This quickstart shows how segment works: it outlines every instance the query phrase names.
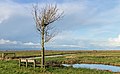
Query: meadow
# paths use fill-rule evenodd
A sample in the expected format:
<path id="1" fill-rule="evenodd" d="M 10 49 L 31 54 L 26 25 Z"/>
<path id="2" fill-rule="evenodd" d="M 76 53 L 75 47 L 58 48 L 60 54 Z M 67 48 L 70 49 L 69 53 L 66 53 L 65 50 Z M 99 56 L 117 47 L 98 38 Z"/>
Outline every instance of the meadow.
<path id="1" fill-rule="evenodd" d="M 98 51 L 95 50 L 91 51 L 46 51 L 46 54 L 44 55 L 59 55 L 57 54 L 63 55 L 67 55 L 65 56 L 50 58 L 46 58 L 46 62 L 56 62 L 60 64 L 64 63 L 68 64 L 81 63 L 91 63 L 102 64 L 115 65 L 120 66 L 120 51 L 116 50 L 106 51 Z M 34 68 L 29 66 L 27 69 L 25 66 L 19 67 L 19 61 L 16 59 L 11 59 L 9 60 L 0 60 L 0 74 L 118 74 L 120 73 L 115 73 L 108 71 L 99 70 L 95 69 L 76 68 L 68 67 L 62 67 L 64 66 L 59 67 L 55 66 L 57 67 L 53 67 L 51 66 L 45 68 L 47 69 L 40 69 L 40 67 L 38 67 Z M 16 53 L 16 57 L 20 57 L 25 56 L 23 57 L 27 56 L 26 57 L 30 56 L 34 57 L 35 56 L 40 56 L 40 51 L 36 50 L 34 51 L 0 51 L 0 53 L 5 52 L 14 52 Z M 40 61 L 40 59 L 36 59 L 39 61 Z"/>

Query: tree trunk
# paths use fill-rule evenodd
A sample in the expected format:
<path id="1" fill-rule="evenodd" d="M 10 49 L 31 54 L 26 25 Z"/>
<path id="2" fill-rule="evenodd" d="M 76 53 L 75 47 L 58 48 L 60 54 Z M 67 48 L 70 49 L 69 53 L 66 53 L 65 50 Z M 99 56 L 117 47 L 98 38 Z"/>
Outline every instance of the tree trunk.
<path id="1" fill-rule="evenodd" d="M 44 50 L 44 26 L 42 26 L 42 38 L 41 42 L 42 40 L 41 44 L 42 42 L 41 47 L 42 45 L 41 52 L 41 68 L 44 68 L 45 67 L 45 63 Z"/>

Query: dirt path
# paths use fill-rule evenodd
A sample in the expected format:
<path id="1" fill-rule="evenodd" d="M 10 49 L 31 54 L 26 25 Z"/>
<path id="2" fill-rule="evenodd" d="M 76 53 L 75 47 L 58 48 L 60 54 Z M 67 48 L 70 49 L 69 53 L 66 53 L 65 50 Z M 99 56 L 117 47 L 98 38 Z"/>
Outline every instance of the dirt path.
<path id="1" fill-rule="evenodd" d="M 68 56 L 71 54 L 67 54 L 65 55 L 55 55 L 49 56 L 45 56 L 45 58 L 57 57 Z M 28 59 L 40 59 L 42 57 L 33 57 L 31 58 L 25 58 Z"/>

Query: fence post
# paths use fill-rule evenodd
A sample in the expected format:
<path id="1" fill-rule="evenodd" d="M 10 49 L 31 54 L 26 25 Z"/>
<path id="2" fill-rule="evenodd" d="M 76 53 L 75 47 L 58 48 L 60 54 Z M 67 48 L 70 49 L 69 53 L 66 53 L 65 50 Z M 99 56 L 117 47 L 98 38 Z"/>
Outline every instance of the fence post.
<path id="1" fill-rule="evenodd" d="M 28 60 L 26 58 L 26 68 L 28 65 Z"/>

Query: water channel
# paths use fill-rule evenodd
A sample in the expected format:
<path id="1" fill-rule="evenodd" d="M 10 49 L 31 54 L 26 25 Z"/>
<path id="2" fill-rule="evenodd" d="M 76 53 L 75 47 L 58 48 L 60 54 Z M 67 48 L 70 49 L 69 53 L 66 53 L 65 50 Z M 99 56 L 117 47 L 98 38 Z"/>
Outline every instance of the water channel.
<path id="1" fill-rule="evenodd" d="M 84 68 L 95 69 L 104 70 L 108 70 L 114 72 L 120 72 L 120 67 L 118 66 L 107 65 L 99 64 L 71 64 L 73 65 L 67 64 L 61 64 L 64 66 L 68 67 L 72 66 L 74 68 Z"/>

